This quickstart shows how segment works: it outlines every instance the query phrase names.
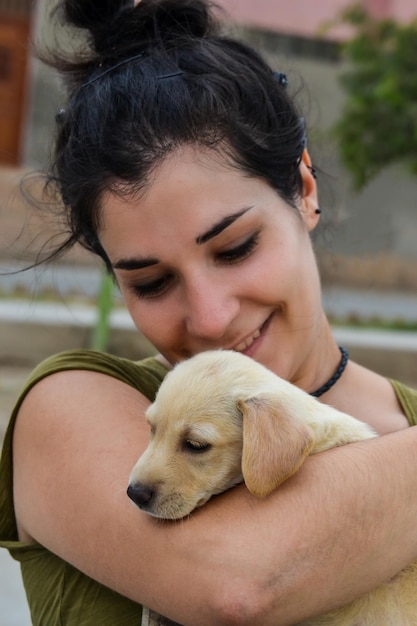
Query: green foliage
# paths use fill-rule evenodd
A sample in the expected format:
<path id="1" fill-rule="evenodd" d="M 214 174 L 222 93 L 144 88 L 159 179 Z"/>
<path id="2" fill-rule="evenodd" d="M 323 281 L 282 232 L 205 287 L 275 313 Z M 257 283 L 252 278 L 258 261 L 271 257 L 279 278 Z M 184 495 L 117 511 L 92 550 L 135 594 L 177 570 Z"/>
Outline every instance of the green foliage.
<path id="1" fill-rule="evenodd" d="M 97 317 L 95 326 L 93 331 L 93 335 L 91 345 L 92 349 L 100 351 L 105 351 L 107 348 L 110 329 L 110 317 L 113 306 L 114 283 L 113 278 L 107 272 L 103 271 L 97 306 Z"/>
<path id="2" fill-rule="evenodd" d="M 342 21 L 351 25 L 354 32 L 352 39 L 345 44 L 343 50 L 350 67 L 341 77 L 342 84 L 347 94 L 347 102 L 334 130 L 339 143 L 343 162 L 352 174 L 355 187 L 360 190 L 387 165 L 400 161 L 417 176 L 417 20 L 407 25 L 401 25 L 392 20 L 378 21 L 370 17 L 362 7 L 354 6 L 342 14 Z"/>

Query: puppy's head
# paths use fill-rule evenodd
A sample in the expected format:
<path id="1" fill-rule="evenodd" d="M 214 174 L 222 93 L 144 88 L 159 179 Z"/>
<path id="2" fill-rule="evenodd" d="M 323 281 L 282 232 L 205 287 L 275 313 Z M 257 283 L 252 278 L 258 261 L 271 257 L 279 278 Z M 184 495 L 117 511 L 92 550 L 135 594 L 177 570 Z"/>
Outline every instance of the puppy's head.
<path id="1" fill-rule="evenodd" d="M 129 480 L 128 495 L 142 509 L 153 516 L 169 519 L 181 518 L 206 502 L 213 495 L 224 491 L 244 480 L 251 491 L 257 495 L 266 495 L 297 470 L 312 445 L 311 433 L 297 419 L 294 424 L 276 398 L 271 396 L 271 384 L 281 380 L 259 364 L 239 353 L 227 351 L 212 351 L 202 353 L 178 365 L 167 375 L 146 415 L 151 429 L 151 439 L 149 445 L 134 467 Z"/>

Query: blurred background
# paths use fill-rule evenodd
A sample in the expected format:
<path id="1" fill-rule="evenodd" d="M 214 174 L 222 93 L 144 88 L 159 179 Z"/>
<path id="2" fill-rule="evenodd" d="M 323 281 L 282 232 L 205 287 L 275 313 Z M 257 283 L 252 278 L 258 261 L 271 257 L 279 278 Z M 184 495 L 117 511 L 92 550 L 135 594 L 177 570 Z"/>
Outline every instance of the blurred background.
<path id="1" fill-rule="evenodd" d="M 298 93 L 308 128 L 309 146 L 318 175 L 323 221 L 314 240 L 323 281 L 323 300 L 339 341 L 348 347 L 352 357 L 386 375 L 417 386 L 417 87 L 415 63 L 417 56 L 417 0 L 362 0 L 355 5 L 345 0 L 216 0 L 226 10 L 222 17 L 230 28 L 266 55 L 274 69 L 287 73 L 290 91 Z M 54 5 L 54 0 L 0 0 L 0 443 L 10 410 L 31 367 L 49 354 L 66 348 L 95 347 L 136 359 L 153 350 L 137 333 L 97 261 L 78 248 L 51 267 L 13 273 L 33 262 L 40 247 L 57 234 L 51 215 L 35 213 L 23 200 L 18 187 L 23 174 L 47 166 L 57 115 L 65 100 L 60 81 L 52 71 L 42 66 L 33 54 L 34 45 L 56 36 L 45 17 Z M 25 626 L 29 623 L 16 564 L 0 550 L 0 626 Z M 57 35 L 64 42 L 68 32 Z"/>

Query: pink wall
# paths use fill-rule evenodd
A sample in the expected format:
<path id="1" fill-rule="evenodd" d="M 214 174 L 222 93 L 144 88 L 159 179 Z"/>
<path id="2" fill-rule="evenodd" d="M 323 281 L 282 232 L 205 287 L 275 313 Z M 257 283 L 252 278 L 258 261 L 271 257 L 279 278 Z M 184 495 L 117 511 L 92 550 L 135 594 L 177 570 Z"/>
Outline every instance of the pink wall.
<path id="1" fill-rule="evenodd" d="M 310 37 L 318 34 L 323 23 L 335 18 L 342 9 L 353 4 L 356 0 L 217 0 L 218 4 L 224 7 L 232 19 L 239 23 L 302 36 Z M 392 16 L 402 21 L 408 21 L 417 17 L 417 0 L 362 0 L 372 13 L 380 17 Z M 342 38 L 348 34 L 347 28 L 340 27 L 331 31 L 332 38 Z"/>

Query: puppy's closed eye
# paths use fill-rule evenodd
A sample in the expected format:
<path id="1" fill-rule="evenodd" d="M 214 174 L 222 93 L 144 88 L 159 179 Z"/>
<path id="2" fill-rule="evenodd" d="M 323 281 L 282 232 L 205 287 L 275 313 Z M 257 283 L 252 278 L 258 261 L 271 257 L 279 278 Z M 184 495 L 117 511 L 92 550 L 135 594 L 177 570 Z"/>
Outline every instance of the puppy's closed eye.
<path id="1" fill-rule="evenodd" d="M 184 442 L 184 448 L 188 451 L 196 453 L 206 452 L 207 451 L 212 447 L 210 443 L 208 443 L 196 440 L 190 439 L 186 439 Z"/>

